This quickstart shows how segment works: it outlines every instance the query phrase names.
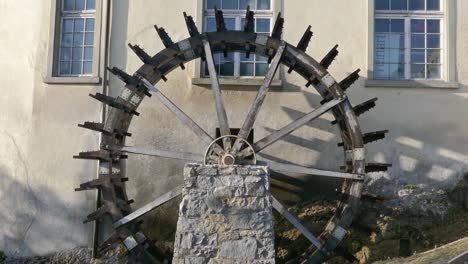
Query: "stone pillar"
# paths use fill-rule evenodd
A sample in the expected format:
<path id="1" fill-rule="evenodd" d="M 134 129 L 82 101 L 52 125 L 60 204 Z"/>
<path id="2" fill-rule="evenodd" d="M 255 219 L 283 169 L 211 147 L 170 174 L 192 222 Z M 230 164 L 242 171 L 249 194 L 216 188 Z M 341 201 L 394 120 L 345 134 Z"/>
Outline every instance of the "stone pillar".
<path id="1" fill-rule="evenodd" d="M 269 190 L 269 173 L 267 167 L 261 166 L 231 166 L 187 164 L 184 170 L 184 183 L 183 198 L 180 206 L 175 243 L 173 263 L 177 264 L 188 263 L 198 264 L 231 263 L 274 263 L 275 253 L 271 194 Z"/>

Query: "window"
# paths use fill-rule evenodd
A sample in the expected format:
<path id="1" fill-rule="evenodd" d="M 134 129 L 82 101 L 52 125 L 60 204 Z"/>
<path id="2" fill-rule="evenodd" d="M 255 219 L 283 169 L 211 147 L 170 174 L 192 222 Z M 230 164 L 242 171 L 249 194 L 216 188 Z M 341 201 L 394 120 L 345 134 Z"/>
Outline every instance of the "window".
<path id="1" fill-rule="evenodd" d="M 63 2 L 61 13 L 61 21 L 58 71 L 58 76 L 71 76 L 92 75 L 95 22 L 95 17 L 96 5 L 95 0 L 62 0 Z"/>
<path id="2" fill-rule="evenodd" d="M 443 66 L 444 62 L 443 31 L 443 0 L 375 0 L 374 41 L 374 79 L 383 80 L 440 80 L 444 78 Z"/>
<path id="3" fill-rule="evenodd" d="M 247 6 L 250 6 L 250 10 L 254 11 L 255 25 L 255 31 L 258 33 L 270 34 L 272 26 L 272 19 L 273 13 L 272 11 L 271 0 L 205 0 L 204 17 L 204 32 L 211 32 L 216 31 L 216 26 L 214 10 L 215 5 L 218 9 L 222 10 L 227 30 L 243 30 L 244 21 L 246 13 Z M 249 77 L 264 76 L 269 68 L 267 58 L 251 54 L 248 59 L 244 53 L 234 52 L 230 52 L 226 58 L 222 53 L 214 54 L 215 65 L 219 76 L 226 77 Z M 205 63 L 203 67 L 204 76 L 208 76 L 209 74 Z"/>
<path id="4" fill-rule="evenodd" d="M 101 15 L 102 1 L 98 0 L 56 0 L 52 1 L 51 11 L 52 17 L 51 21 L 49 51 L 47 73 L 45 81 L 49 83 L 99 83 L 99 53 L 101 30 Z"/>

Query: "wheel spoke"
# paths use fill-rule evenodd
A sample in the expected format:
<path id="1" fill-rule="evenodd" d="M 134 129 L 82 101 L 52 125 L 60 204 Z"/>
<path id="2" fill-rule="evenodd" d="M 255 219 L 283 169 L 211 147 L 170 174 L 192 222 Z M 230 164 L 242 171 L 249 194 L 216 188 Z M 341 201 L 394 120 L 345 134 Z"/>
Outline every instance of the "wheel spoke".
<path id="1" fill-rule="evenodd" d="M 346 97 L 340 97 L 342 98 L 335 99 L 310 112 L 302 117 L 296 120 L 288 125 L 256 142 L 256 143 L 252 145 L 253 149 L 256 153 L 262 150 L 270 145 L 274 143 L 283 137 L 291 133 L 297 129 L 303 126 L 309 122 L 319 117 L 346 99 Z M 242 157 L 250 155 L 252 153 L 242 153 Z"/>
<path id="2" fill-rule="evenodd" d="M 322 250 L 322 244 L 302 223 L 294 216 L 273 196 L 272 197 L 273 202 L 272 204 L 274 209 L 276 210 L 285 218 L 304 235 L 312 244 L 320 250 L 321 248 Z"/>
<path id="3" fill-rule="evenodd" d="M 179 185 L 174 189 L 164 194 L 153 201 L 149 203 L 120 219 L 114 223 L 114 228 L 117 228 L 121 226 L 129 223 L 139 218 L 155 209 L 165 203 L 173 199 L 182 193 L 183 185 Z"/>
<path id="4" fill-rule="evenodd" d="M 142 147 L 131 147 L 127 146 L 123 147 L 115 146 L 106 146 L 106 149 L 121 151 L 127 153 L 143 155 L 159 157 L 176 159 L 197 162 L 203 162 L 203 156 L 198 154 L 192 153 L 180 152 L 161 150 L 152 148 Z"/>
<path id="5" fill-rule="evenodd" d="M 243 143 L 242 139 L 246 140 L 254 124 L 259 111 L 263 103 L 268 91 L 275 74 L 279 66 L 281 59 L 283 53 L 285 49 L 285 44 L 283 41 L 278 48 L 274 57 L 267 72 L 262 85 L 259 90 L 255 99 L 249 111 L 242 127 L 238 134 L 239 139 L 236 140 L 234 144 L 232 153 L 236 153 L 243 147 Z"/>
<path id="6" fill-rule="evenodd" d="M 263 161 L 262 163 L 269 167 L 271 170 L 276 171 L 291 173 L 307 174 L 308 175 L 321 176 L 339 178 L 345 179 L 362 180 L 364 179 L 364 175 L 358 174 L 348 173 L 336 171 L 323 170 L 314 168 L 305 167 L 297 165 L 280 163 L 272 162 L 268 161 L 268 162 Z"/>
<path id="7" fill-rule="evenodd" d="M 215 140 L 187 115 L 171 101 L 154 86 L 147 80 L 141 75 L 137 75 L 145 86 L 147 88 L 154 93 L 161 102 L 163 104 L 172 112 L 173 112 L 180 121 L 186 126 L 190 129 L 201 139 L 208 144 Z"/>
<path id="8" fill-rule="evenodd" d="M 215 102 L 217 115 L 219 123 L 220 128 L 221 136 L 226 136 L 231 134 L 226 112 L 221 92 L 218 78 L 217 73 L 214 62 L 213 56 L 209 42 L 207 40 L 203 40 L 204 49 L 211 82 L 211 86 Z M 231 147 L 231 142 L 229 137 L 225 137 L 223 140 L 223 145 L 225 150 L 228 152 Z"/>

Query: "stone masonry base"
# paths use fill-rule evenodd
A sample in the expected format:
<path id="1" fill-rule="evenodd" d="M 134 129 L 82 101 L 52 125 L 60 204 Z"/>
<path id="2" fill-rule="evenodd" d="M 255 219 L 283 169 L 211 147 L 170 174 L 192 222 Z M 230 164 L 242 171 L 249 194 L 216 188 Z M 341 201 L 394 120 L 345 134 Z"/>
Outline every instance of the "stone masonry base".
<path id="1" fill-rule="evenodd" d="M 178 264 L 251 263 L 274 263 L 275 256 L 272 205 L 271 195 L 269 191 L 269 173 L 267 167 L 259 166 L 230 166 L 187 164 L 184 170 L 184 183 L 183 198 L 180 205 L 175 244 L 173 263 Z"/>

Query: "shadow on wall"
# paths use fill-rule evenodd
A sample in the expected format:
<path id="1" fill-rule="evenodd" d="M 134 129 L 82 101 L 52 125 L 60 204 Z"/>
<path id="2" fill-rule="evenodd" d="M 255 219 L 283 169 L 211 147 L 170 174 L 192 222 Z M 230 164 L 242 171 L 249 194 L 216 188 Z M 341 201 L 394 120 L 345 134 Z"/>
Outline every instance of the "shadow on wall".
<path id="1" fill-rule="evenodd" d="M 80 245 L 84 246 L 87 244 L 89 235 L 91 230 L 89 225 L 84 225 L 82 221 L 84 216 L 82 212 L 86 212 L 86 207 L 67 204 L 50 189 L 44 185 L 34 185 L 34 187 L 29 186 L 29 181 L 21 182 L 10 175 L 8 171 L 4 166 L 0 165 L 0 184 L 1 188 L 0 197 L 2 201 L 0 213 L 0 223 L 2 223 L 0 230 L 0 249 L 5 252 L 8 256 L 20 256 L 39 255 L 75 247 Z"/>
<path id="2" fill-rule="evenodd" d="M 45 177 L 40 180 L 45 182 L 38 182 L 38 177 L 34 177 L 27 160 L 17 143 L 16 139 L 7 132 L 0 133 L 0 144 L 3 150 L 0 154 L 0 202 L 0 250 L 11 256 L 20 256 L 39 255 L 87 244 L 91 226 L 82 224 L 83 214 L 87 211 L 86 203 L 76 204 L 65 202 L 49 185 L 52 179 Z M 69 190 L 70 195 L 74 195 L 73 190 Z M 63 178 L 68 175 L 59 175 Z"/>
<path id="3" fill-rule="evenodd" d="M 462 85 L 458 90 L 414 89 L 364 88 L 365 78 L 361 79 L 348 89 L 348 95 L 354 105 L 375 97 L 379 98 L 375 108 L 359 117 L 361 128 L 363 133 L 389 129 L 386 139 L 366 145 L 368 162 L 390 163 L 394 165 L 386 172 L 368 173 L 367 190 L 375 194 L 387 197 L 395 197 L 399 190 L 411 186 L 421 190 L 444 189 L 451 189 L 463 178 L 463 174 L 468 170 L 468 155 L 464 154 L 468 149 L 463 126 L 463 113 L 459 112 L 451 114 L 451 109 L 459 111 L 468 105 L 467 85 Z M 318 177 L 310 176 L 273 173 L 272 191 L 288 204 L 296 202 L 329 197 L 335 197 L 335 188 L 340 187 L 340 181 Z M 324 169 L 337 170 L 344 162 L 341 148 L 337 148 L 336 143 L 341 141 L 338 129 L 330 124 L 329 120 L 320 118 L 307 124 L 319 132 L 335 131 L 335 136 L 327 139 L 315 137 L 311 138 L 301 137 L 294 133 L 282 139 L 283 143 L 307 148 L 320 154 L 320 158 L 313 164 L 305 164 Z M 303 89 L 303 93 L 312 109 L 320 106 L 321 96 Z M 284 106 L 282 107 L 292 121 L 307 113 Z M 260 157 L 277 162 L 286 162 L 270 153 L 266 152 Z M 273 132 L 277 129 L 265 127 L 268 132 Z M 293 157 L 288 161 L 295 162 Z M 294 84 L 284 84 L 290 87 Z"/>

